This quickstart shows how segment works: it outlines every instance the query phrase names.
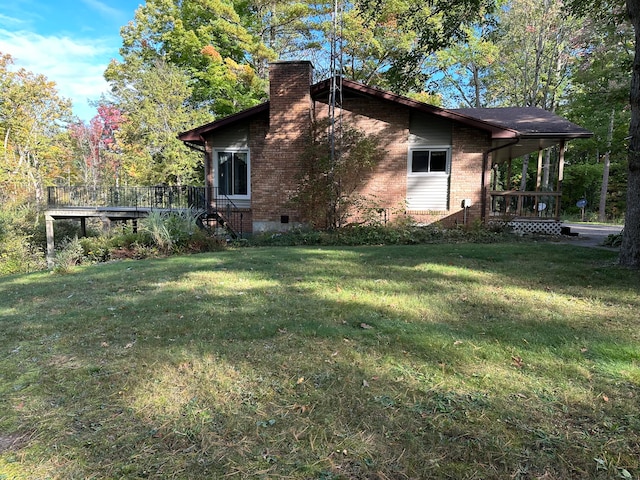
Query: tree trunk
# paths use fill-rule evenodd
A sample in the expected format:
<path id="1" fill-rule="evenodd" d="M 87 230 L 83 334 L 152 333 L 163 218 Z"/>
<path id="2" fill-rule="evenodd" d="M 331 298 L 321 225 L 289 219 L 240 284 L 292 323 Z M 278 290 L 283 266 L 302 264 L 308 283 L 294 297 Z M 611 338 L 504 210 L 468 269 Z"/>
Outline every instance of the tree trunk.
<path id="1" fill-rule="evenodd" d="M 635 32 L 635 53 L 630 93 L 631 119 L 629 133 L 630 139 L 628 157 L 629 162 L 628 171 L 627 200 L 626 204 L 625 227 L 620 252 L 620 265 L 640 268 L 640 0 L 627 0 L 627 10 Z"/>
<path id="2" fill-rule="evenodd" d="M 608 189 L 610 166 L 610 156 L 614 123 L 615 109 L 612 109 L 610 121 L 607 138 L 607 150 L 604 159 L 604 165 L 599 207 L 599 216 L 598 218 L 600 222 L 605 222 L 606 218 L 606 201 Z"/>

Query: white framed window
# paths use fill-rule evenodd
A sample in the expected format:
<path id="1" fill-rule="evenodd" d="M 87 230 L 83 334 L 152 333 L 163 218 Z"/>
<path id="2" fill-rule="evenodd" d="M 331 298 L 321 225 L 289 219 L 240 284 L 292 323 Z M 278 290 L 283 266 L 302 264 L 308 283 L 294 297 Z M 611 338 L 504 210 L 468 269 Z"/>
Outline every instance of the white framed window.
<path id="1" fill-rule="evenodd" d="M 451 163 L 451 146 L 435 146 L 423 147 L 417 146 L 409 149 L 408 158 L 407 193 L 407 206 L 409 210 L 420 210 L 443 211 L 449 209 L 449 191 Z"/>
<path id="2" fill-rule="evenodd" d="M 225 195 L 233 199 L 246 199 L 250 198 L 250 167 L 249 150 L 220 149 L 215 151 L 214 160 L 215 187 L 217 187 L 220 195 Z"/>

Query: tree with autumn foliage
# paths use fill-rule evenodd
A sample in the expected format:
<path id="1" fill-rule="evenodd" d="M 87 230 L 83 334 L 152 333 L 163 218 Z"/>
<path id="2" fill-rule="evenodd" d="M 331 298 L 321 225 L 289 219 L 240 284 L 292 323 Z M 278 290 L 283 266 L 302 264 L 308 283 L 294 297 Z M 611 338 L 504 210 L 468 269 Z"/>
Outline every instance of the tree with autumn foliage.
<path id="1" fill-rule="evenodd" d="M 128 81 L 139 71 L 146 72 L 160 61 L 175 68 L 185 76 L 191 92 L 187 101 L 192 107 L 206 110 L 215 115 L 226 115 L 254 105 L 266 99 L 265 81 L 258 76 L 255 66 L 267 58 L 275 58 L 273 52 L 245 27 L 232 2 L 228 0 L 149 0 L 136 10 L 134 19 L 121 29 L 123 43 L 120 52 L 123 62 L 112 61 L 105 75 L 108 81 L 116 84 Z"/>
<path id="2" fill-rule="evenodd" d="M 11 55 L 0 53 L 0 134 L 2 150 L 0 154 L 0 189 L 3 195 L 12 199 L 33 198 L 39 203 L 45 199 L 44 188 L 56 179 L 62 177 L 67 169 L 68 153 L 65 149 L 66 127 L 71 118 L 71 102 L 59 96 L 54 82 L 48 80 L 45 76 L 22 69 L 12 69 L 13 61 Z"/>
<path id="3" fill-rule="evenodd" d="M 124 69 L 121 75 L 109 77 L 112 90 L 111 100 L 121 113 L 122 117 L 116 136 L 121 178 L 132 185 L 151 185 L 163 183 L 173 185 L 197 185 L 203 183 L 204 177 L 201 153 L 188 149 L 177 137 L 178 133 L 212 120 L 212 116 L 206 110 L 197 109 L 190 105 L 192 90 L 188 76 L 177 67 L 159 58 L 150 67 L 138 60 L 131 59 L 129 66 L 136 67 Z"/>
<path id="4" fill-rule="evenodd" d="M 121 113 L 115 106 L 100 104 L 97 108 L 97 115 L 92 118 L 88 124 L 84 122 L 76 122 L 69 127 L 69 132 L 74 150 L 75 166 L 78 172 L 78 179 L 85 185 L 90 185 L 95 188 L 106 183 L 118 185 L 121 177 L 120 158 L 116 141 L 116 134 L 123 120 Z"/>

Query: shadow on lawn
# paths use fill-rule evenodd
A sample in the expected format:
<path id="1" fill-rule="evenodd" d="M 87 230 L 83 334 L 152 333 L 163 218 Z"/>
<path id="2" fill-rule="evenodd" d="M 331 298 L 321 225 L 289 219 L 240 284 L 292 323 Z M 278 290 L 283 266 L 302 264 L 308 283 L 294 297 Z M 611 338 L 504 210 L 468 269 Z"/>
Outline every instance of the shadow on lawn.
<path id="1" fill-rule="evenodd" d="M 550 293 L 572 297 L 583 291 L 582 269 L 591 267 L 592 291 L 597 301 L 614 302 L 616 290 L 623 296 L 637 275 L 620 270 L 613 277 L 592 264 L 611 259 L 605 251 L 578 258 L 585 262 L 558 273 L 553 260 L 564 253 L 541 248 L 518 263 L 516 271 L 501 257 L 517 253 L 503 246 L 428 248 L 290 249 L 288 257 L 272 255 L 269 249 L 148 262 L 126 262 L 83 270 L 82 275 L 39 277 L 34 285 L 0 282 L 0 293 L 13 302 L 3 315 L 2 346 L 16 351 L 4 361 L 15 388 L 6 401 L 9 428 L 36 429 L 35 442 L 57 446 L 56 454 L 46 449 L 37 462 L 50 461 L 63 477 L 190 478 L 252 477 L 333 478 L 529 478 L 606 477 L 592 461 L 608 452 L 629 463 L 638 458 L 638 425 L 631 412 L 601 401 L 596 405 L 575 391 L 593 391 L 593 362 L 623 361 L 637 370 L 637 343 L 618 328 L 608 328 L 608 317 L 574 318 L 566 314 L 567 302 L 539 304 Z M 477 297 L 475 287 L 488 280 L 540 291 L 538 297 L 513 299 L 514 294 Z M 631 353 L 623 359 L 607 357 L 607 349 L 580 351 L 580 345 L 619 346 Z M 618 391 L 637 395 L 638 385 L 615 375 L 597 385 L 616 384 Z M 391 300 L 422 297 L 434 303 L 409 311 Z M 538 362 L 543 354 L 550 361 L 568 364 L 548 379 L 548 366 Z M 437 296 L 458 301 L 445 311 Z M 366 292 L 387 302 L 360 299 L 358 292 Z M 638 295 L 628 297 L 630 308 L 637 306 Z M 57 297 L 51 298 L 52 285 L 57 285 Z M 336 283 L 329 295 L 326 282 Z M 611 464 L 612 477 L 621 471 Z M 313 288 L 323 285 L 321 297 Z M 447 267 L 430 270 L 429 264 Z"/>

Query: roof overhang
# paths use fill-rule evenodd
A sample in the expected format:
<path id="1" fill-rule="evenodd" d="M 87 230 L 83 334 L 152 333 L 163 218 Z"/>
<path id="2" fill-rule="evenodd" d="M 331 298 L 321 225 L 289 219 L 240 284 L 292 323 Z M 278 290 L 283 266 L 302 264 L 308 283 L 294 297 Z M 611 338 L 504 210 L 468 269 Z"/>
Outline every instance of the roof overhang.
<path id="1" fill-rule="evenodd" d="M 551 112 L 532 107 L 446 109 L 421 102 L 374 87 L 368 86 L 351 80 L 340 79 L 343 94 L 371 97 L 396 105 L 404 106 L 413 111 L 421 112 L 433 115 L 487 132 L 492 144 L 490 150 L 493 154 L 493 161 L 499 163 L 554 146 L 573 139 L 593 137 L 591 132 Z M 196 148 L 205 146 L 205 136 L 218 130 L 261 114 L 269 114 L 270 102 L 265 102 L 254 107 L 181 133 L 177 137 L 186 144 Z M 328 102 L 331 86 L 331 79 L 327 79 L 310 86 L 311 99 Z"/>
<path id="2" fill-rule="evenodd" d="M 269 112 L 269 101 L 261 104 L 209 123 L 184 132 L 178 134 L 178 139 L 188 144 L 192 144 L 205 147 L 205 136 L 215 131 L 240 121 L 248 119 L 259 114 Z"/>
<path id="3" fill-rule="evenodd" d="M 492 138 L 493 161 L 500 163 L 551 147 L 556 145 L 560 145 L 574 139 L 581 139 L 593 137 L 593 133 L 549 111 L 533 107 L 507 107 L 500 108 L 457 109 L 456 112 L 476 118 L 517 132 L 517 136 L 513 140 Z"/>

